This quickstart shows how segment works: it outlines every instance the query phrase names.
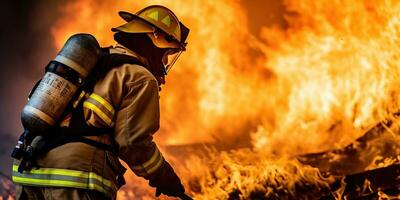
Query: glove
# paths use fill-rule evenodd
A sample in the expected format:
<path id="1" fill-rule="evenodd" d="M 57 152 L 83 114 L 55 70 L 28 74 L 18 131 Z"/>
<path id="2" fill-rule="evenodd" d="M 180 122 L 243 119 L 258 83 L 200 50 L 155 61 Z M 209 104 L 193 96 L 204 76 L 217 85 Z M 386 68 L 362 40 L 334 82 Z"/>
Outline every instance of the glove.
<path id="1" fill-rule="evenodd" d="M 176 174 L 171 166 L 165 161 L 163 161 L 163 164 L 151 178 L 149 184 L 150 186 L 155 187 L 156 187 L 156 197 L 158 197 L 162 194 L 173 197 L 179 197 L 183 194 L 184 194 L 185 190 L 179 178 Z"/>

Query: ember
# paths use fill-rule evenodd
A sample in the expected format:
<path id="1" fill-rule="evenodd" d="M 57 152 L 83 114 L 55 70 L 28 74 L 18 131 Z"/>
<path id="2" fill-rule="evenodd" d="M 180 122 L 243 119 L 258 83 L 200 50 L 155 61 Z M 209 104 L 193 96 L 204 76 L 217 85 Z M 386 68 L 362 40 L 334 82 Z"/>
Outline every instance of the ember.
<path id="1" fill-rule="evenodd" d="M 258 36 L 248 29 L 250 20 L 265 20 L 250 18 L 239 1 L 222 0 L 218 1 L 204 0 L 182 1 L 154 0 L 150 4 L 162 4 L 171 8 L 191 29 L 187 54 L 178 62 L 161 93 L 162 118 L 160 131 L 156 137 L 184 181 L 189 193 L 197 199 L 311 199 L 400 198 L 399 141 L 398 117 L 400 90 L 400 51 L 399 47 L 400 27 L 400 2 L 393 0 L 356 0 L 352 1 L 330 0 L 284 0 L 286 26 L 263 26 Z M 76 0 L 68 3 L 53 29 L 55 45 L 59 48 L 70 35 L 77 32 L 90 32 L 104 45 L 114 44 L 109 28 L 123 23 L 116 13 L 120 10 L 134 11 L 148 4 L 143 1 Z M 154 191 L 132 174 L 127 174 L 127 184 L 119 194 L 119 199 L 153 199 Z"/>

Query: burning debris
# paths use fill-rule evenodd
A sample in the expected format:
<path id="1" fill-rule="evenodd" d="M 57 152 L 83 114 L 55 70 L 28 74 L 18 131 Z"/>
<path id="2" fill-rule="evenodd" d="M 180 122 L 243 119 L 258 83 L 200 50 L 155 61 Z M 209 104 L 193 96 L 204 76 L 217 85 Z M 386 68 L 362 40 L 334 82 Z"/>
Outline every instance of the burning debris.
<path id="1" fill-rule="evenodd" d="M 399 180 L 400 170 L 400 164 L 394 164 L 387 167 L 380 168 L 356 174 L 350 175 L 344 177 L 339 181 L 331 185 L 331 189 L 336 192 L 330 194 L 326 196 L 323 196 L 319 199 L 400 199 L 400 184 Z"/>
<path id="2" fill-rule="evenodd" d="M 380 123 L 371 129 L 365 134 L 354 142 L 341 149 L 336 149 L 324 152 L 304 155 L 297 158 L 303 163 L 317 168 L 321 171 L 335 175 L 347 175 L 353 173 L 360 173 L 366 170 L 389 166 L 399 162 L 400 149 L 398 124 L 391 120 Z"/>
<path id="3" fill-rule="evenodd" d="M 229 152 L 217 153 L 219 152 L 206 153 L 208 149 L 212 148 L 212 145 L 191 145 L 176 147 L 170 147 L 169 151 L 176 154 L 183 153 L 181 160 L 188 156 L 184 153 L 189 151 L 191 155 L 203 154 L 203 159 L 193 157 L 186 161 L 193 171 L 189 172 L 191 178 L 188 184 L 192 192 L 198 194 L 198 199 L 374 199 L 386 197 L 395 199 L 400 197 L 400 164 L 398 155 L 400 155 L 398 122 L 390 120 L 378 124 L 353 143 L 342 148 L 319 153 L 307 154 L 294 157 L 283 157 L 265 156 L 253 150 L 247 149 L 233 150 Z"/>

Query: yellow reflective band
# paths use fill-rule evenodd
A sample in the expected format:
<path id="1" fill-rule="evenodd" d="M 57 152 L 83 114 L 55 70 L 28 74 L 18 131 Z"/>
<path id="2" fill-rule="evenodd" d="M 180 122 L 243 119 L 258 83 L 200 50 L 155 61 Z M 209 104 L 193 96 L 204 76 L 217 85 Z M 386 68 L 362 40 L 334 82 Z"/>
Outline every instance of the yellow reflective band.
<path id="1" fill-rule="evenodd" d="M 143 173 L 150 174 L 157 170 L 161 165 L 163 161 L 163 157 L 158 149 L 157 148 L 155 152 L 152 156 L 148 161 L 141 165 L 132 167 L 132 170 L 135 170 L 136 173 L 144 175 L 143 174 Z"/>
<path id="2" fill-rule="evenodd" d="M 110 103 L 100 96 L 96 94 L 92 93 L 89 98 L 90 98 L 98 102 L 102 105 L 114 115 L 115 113 L 115 111 L 113 107 Z"/>
<path id="3" fill-rule="evenodd" d="M 77 100 L 73 103 L 73 106 L 75 109 L 81 100 L 86 94 L 86 92 L 84 91 L 82 91 Z"/>
<path id="4" fill-rule="evenodd" d="M 180 30 L 178 25 L 175 29 L 174 33 L 177 35 L 180 34 Z"/>
<path id="5" fill-rule="evenodd" d="M 111 127 L 112 125 L 112 119 L 111 119 L 99 108 L 93 104 L 87 101 L 84 102 L 84 107 L 94 111 L 105 123 Z"/>
<path id="6" fill-rule="evenodd" d="M 84 97 L 86 93 L 85 91 L 82 91 L 79 97 L 80 98 Z"/>
<path id="7" fill-rule="evenodd" d="M 132 167 L 132 169 L 139 170 L 145 168 L 146 168 L 150 165 L 153 164 L 156 159 L 159 158 L 159 154 L 160 154 L 159 150 L 157 149 L 150 159 L 141 165 L 140 166 L 136 166 Z"/>
<path id="8" fill-rule="evenodd" d="M 158 11 L 155 11 L 147 15 L 148 17 L 156 21 L 158 21 L 158 17 L 159 15 Z"/>
<path id="9" fill-rule="evenodd" d="M 162 18 L 162 23 L 169 27 L 171 26 L 171 20 L 169 16 L 166 16 L 163 20 Z"/>
<path id="10" fill-rule="evenodd" d="M 157 170 L 161 165 L 163 161 L 162 156 L 161 159 L 159 159 L 157 164 L 151 168 L 147 170 L 147 173 L 150 174 Z"/>
<path id="11" fill-rule="evenodd" d="M 96 184 L 92 183 L 82 183 L 70 181 L 60 180 L 45 179 L 47 180 L 41 179 L 27 178 L 23 177 L 19 177 L 13 176 L 12 179 L 14 182 L 23 184 L 32 185 L 34 184 L 44 186 L 50 186 L 69 187 L 85 189 L 94 189 L 100 191 L 104 193 L 110 193 L 107 191 L 102 187 Z"/>
<path id="12" fill-rule="evenodd" d="M 40 168 L 38 169 L 33 169 L 29 171 L 24 172 L 24 173 L 29 174 L 48 174 L 61 175 L 74 177 L 83 178 L 92 178 L 97 180 L 100 182 L 104 183 L 106 186 L 111 187 L 112 187 L 112 182 L 92 172 L 87 172 L 72 170 L 64 169 L 44 168 Z M 18 165 L 13 165 L 13 171 L 19 173 L 18 170 Z"/>
<path id="13" fill-rule="evenodd" d="M 151 160 L 149 160 L 142 165 L 144 166 L 142 167 L 147 168 L 151 165 L 157 160 L 155 159 L 161 160 L 162 156 L 161 158 L 160 152 L 157 148 L 155 152 L 153 155 L 150 159 Z"/>

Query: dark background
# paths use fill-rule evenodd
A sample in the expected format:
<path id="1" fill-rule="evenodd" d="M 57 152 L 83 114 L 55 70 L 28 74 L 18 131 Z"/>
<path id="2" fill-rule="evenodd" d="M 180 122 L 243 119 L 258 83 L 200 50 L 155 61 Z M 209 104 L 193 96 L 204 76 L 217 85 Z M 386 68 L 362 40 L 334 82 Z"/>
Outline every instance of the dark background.
<path id="1" fill-rule="evenodd" d="M 54 45 L 50 29 L 56 21 L 67 1 L 41 0 L 19 0 L 15 1 L 0 1 L 0 18 L 1 22 L 0 49 L 0 159 L 0 171 L 9 175 L 11 167 L 11 161 L 10 154 L 22 129 L 20 122 L 20 112 L 26 102 L 27 95 L 33 85 L 43 74 L 45 65 L 56 55 L 57 51 Z M 253 34 L 257 37 L 262 26 L 275 25 L 285 26 L 285 21 L 283 15 L 284 11 L 284 7 L 281 0 L 258 0 L 248 1 L 242 0 L 243 7 L 246 11 L 249 19 L 249 27 Z M 109 0 L 111 4 L 113 0 Z"/>
<path id="2" fill-rule="evenodd" d="M 57 18 L 57 10 L 61 5 L 62 1 L 45 1 L 41 0 L 21 1 L 1 1 L 0 12 L 1 27 L 0 44 L 0 145 L 0 171 L 10 175 L 11 158 L 10 154 L 18 136 L 22 131 L 22 127 L 20 124 L 20 112 L 26 102 L 26 97 L 35 81 L 39 79 L 43 72 L 45 66 L 57 51 L 52 43 L 52 37 L 49 30 Z"/>

